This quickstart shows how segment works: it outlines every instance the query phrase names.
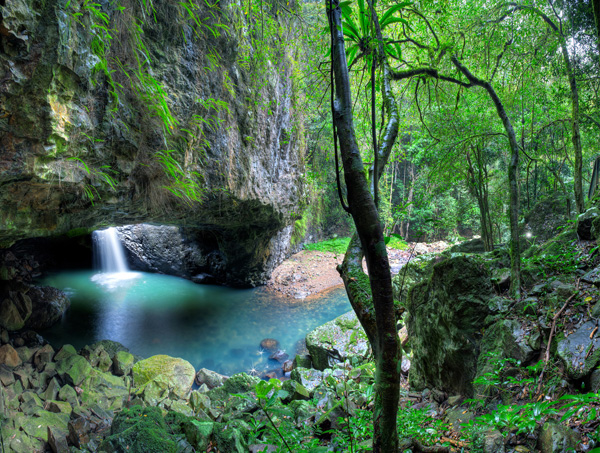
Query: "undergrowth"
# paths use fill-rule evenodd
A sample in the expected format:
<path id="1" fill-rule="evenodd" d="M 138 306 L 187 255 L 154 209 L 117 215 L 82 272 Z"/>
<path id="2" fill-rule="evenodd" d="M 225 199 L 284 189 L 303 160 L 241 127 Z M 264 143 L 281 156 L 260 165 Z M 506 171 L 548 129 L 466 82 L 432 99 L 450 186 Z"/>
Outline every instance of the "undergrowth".
<path id="1" fill-rule="evenodd" d="M 310 244 L 305 244 L 304 249 L 309 251 L 330 252 L 337 254 L 342 254 L 346 252 L 350 239 L 348 236 L 343 238 L 334 238 Z M 392 237 L 386 237 L 386 246 L 393 249 L 404 250 L 408 249 L 408 244 L 403 239 L 397 235 L 393 235 Z"/>

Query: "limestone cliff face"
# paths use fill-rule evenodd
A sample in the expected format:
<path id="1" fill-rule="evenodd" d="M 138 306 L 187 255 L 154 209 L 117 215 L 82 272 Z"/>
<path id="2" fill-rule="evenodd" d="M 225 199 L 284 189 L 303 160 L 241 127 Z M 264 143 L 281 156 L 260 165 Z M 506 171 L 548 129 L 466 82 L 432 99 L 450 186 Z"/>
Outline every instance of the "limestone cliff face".
<path id="1" fill-rule="evenodd" d="M 242 285 L 260 285 L 274 264 L 272 249 L 280 256 L 289 242 L 290 226 L 302 192 L 300 177 L 303 167 L 302 128 L 295 115 L 293 56 L 280 42 L 262 43 L 251 39 L 257 35 L 238 4 L 223 0 L 211 8 L 203 1 L 174 2 L 160 1 L 0 0 L 0 248 L 19 240 L 39 236 L 85 233 L 102 226 L 148 222 L 196 229 L 215 243 L 227 269 L 225 281 Z"/>

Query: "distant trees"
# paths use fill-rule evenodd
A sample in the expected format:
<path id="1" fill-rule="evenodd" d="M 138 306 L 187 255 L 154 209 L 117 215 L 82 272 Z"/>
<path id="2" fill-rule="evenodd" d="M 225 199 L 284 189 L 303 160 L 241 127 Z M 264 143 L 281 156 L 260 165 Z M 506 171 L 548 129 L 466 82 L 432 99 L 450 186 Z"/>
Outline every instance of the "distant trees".
<path id="1" fill-rule="evenodd" d="M 441 5 L 405 3 L 395 4 L 325 0 L 332 45 L 330 52 L 335 93 L 332 103 L 334 135 L 339 142 L 345 185 L 339 191 L 342 203 L 353 217 L 357 232 L 351 242 L 340 270 L 351 302 L 372 345 L 378 369 L 376 385 L 374 451 L 393 451 L 397 443 L 394 439 L 398 352 L 388 263 L 384 243 L 385 225 L 380 221 L 378 207 L 391 222 L 386 231 L 402 226 L 406 235 L 414 211 L 418 174 L 428 176 L 426 186 L 443 176 L 464 187 L 477 203 L 482 234 L 487 250 L 493 249 L 495 234 L 502 239 L 500 213 L 507 212 L 511 255 L 511 295 L 520 296 L 520 226 L 521 204 L 531 207 L 544 187 L 561 191 L 569 198 L 573 192 L 578 212 L 583 211 L 583 164 L 586 154 L 586 141 L 582 138 L 580 105 L 583 86 L 589 121 L 594 124 L 598 106 L 598 89 L 587 89 L 597 82 L 586 78 L 577 54 L 569 49 L 570 27 L 565 16 L 550 3 L 534 7 L 528 3 L 502 2 L 445 2 Z M 408 149 L 418 142 L 422 144 L 419 166 L 405 160 L 415 158 Z M 402 206 L 394 206 L 395 185 L 403 189 Z M 396 140 L 403 127 L 411 133 L 409 143 Z M 391 156 L 399 156 L 387 174 L 386 165 Z M 382 193 L 378 186 L 382 175 L 386 190 Z M 368 275 L 362 269 L 363 255 L 366 259 Z M 354 112 L 363 109 L 356 123 Z M 404 177 L 399 179 L 398 169 L 403 167 Z"/>

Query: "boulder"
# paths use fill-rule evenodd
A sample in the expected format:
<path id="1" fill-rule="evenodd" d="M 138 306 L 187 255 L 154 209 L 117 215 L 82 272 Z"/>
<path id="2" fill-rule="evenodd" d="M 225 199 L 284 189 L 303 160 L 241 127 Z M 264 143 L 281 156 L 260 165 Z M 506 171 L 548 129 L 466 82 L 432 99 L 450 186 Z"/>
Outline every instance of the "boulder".
<path id="1" fill-rule="evenodd" d="M 14 331 L 22 329 L 32 313 L 32 302 L 28 295 L 24 292 L 18 291 L 9 291 L 3 296 L 1 291 L 0 293 L 0 327 L 7 329 L 9 331 Z"/>
<path id="2" fill-rule="evenodd" d="M 498 360 L 509 358 L 513 359 L 521 363 L 525 363 L 531 360 L 536 352 L 531 345 L 540 347 L 539 336 L 539 332 L 536 327 L 522 323 L 514 319 L 498 321 L 486 329 L 479 346 L 480 352 L 477 363 L 477 372 L 476 377 L 481 377 L 495 370 Z M 475 384 L 474 388 L 476 396 L 488 395 L 493 390 L 498 390 L 483 384 Z"/>
<path id="3" fill-rule="evenodd" d="M 90 362 L 91 366 L 105 372 L 111 369 L 113 364 L 111 358 L 104 348 L 102 344 L 95 346 L 85 346 L 79 353 L 84 357 Z"/>
<path id="4" fill-rule="evenodd" d="M 596 366 L 600 361 L 600 336 L 596 335 L 592 338 L 589 337 L 597 324 L 593 321 L 589 321 L 584 323 L 574 330 L 572 334 L 568 335 L 557 344 L 557 354 L 564 364 L 568 376 L 573 379 L 579 379 L 588 375 Z"/>
<path id="5" fill-rule="evenodd" d="M 288 402 L 292 400 L 309 400 L 311 396 L 310 392 L 301 384 L 296 381 L 290 379 L 290 380 L 283 381 L 282 389 L 288 392 L 288 396 L 284 402 Z"/>
<path id="6" fill-rule="evenodd" d="M 135 360 L 134 356 L 130 353 L 126 351 L 117 351 L 113 358 L 113 371 L 115 375 L 120 376 L 129 375 L 133 367 Z"/>
<path id="7" fill-rule="evenodd" d="M 412 389 L 421 390 L 427 387 L 437 388 L 451 394 L 473 395 L 472 382 L 475 376 L 478 355 L 477 351 L 486 317 L 491 313 L 489 301 L 494 295 L 488 272 L 476 257 L 459 255 L 449 257 L 433 266 L 431 276 L 415 286 L 410 290 L 407 305 L 407 327 L 413 350 L 413 356 L 409 376 Z"/>
<path id="8" fill-rule="evenodd" d="M 48 427 L 48 443 L 53 453 L 68 453 L 69 449 L 67 441 L 67 431 L 62 430 L 55 427 Z"/>
<path id="9" fill-rule="evenodd" d="M 310 368 L 312 367 L 312 361 L 310 355 L 306 354 L 297 354 L 294 359 L 293 362 L 293 368 L 299 367 Z"/>
<path id="10" fill-rule="evenodd" d="M 228 379 L 228 377 L 207 369 L 203 368 L 196 373 L 195 378 L 195 383 L 199 386 L 205 383 L 209 390 L 220 386 Z"/>
<path id="11" fill-rule="evenodd" d="M 220 451 L 231 453 L 247 453 L 248 449 L 246 440 L 240 429 L 234 427 L 229 424 L 219 423 L 214 423 L 213 435 L 219 450 Z"/>
<path id="12" fill-rule="evenodd" d="M 71 444 L 80 449 L 89 443 L 90 437 L 91 428 L 87 418 L 83 417 L 78 417 L 74 419 L 69 421 L 68 426 L 68 439 Z"/>
<path id="13" fill-rule="evenodd" d="M 450 253 L 484 253 L 486 252 L 485 248 L 485 244 L 481 238 L 475 238 L 475 239 L 464 241 L 451 247 L 449 250 Z"/>
<path id="14" fill-rule="evenodd" d="M 585 240 L 592 240 L 597 238 L 592 236 L 591 232 L 593 221 L 600 216 L 600 210 L 596 207 L 591 207 L 585 212 L 581 214 L 577 217 L 577 233 L 580 239 Z"/>
<path id="15" fill-rule="evenodd" d="M 139 406 L 135 406 L 130 409 L 125 410 L 118 414 L 113 421 L 111 428 L 110 436 L 104 439 L 100 447 L 100 451 L 104 451 L 110 453 L 114 453 L 127 451 L 140 453 L 145 452 L 173 452 L 177 451 L 177 445 L 174 440 L 173 435 L 169 432 L 160 408 L 153 407 L 143 408 Z"/>
<path id="16" fill-rule="evenodd" d="M 289 357 L 289 355 L 283 350 L 278 350 L 269 356 L 269 359 L 279 361 L 277 362 L 282 363 L 286 361 Z"/>
<path id="17" fill-rule="evenodd" d="M 111 359 L 120 351 L 129 352 L 129 349 L 120 343 L 115 341 L 109 340 L 101 340 L 89 346 L 92 350 L 97 349 L 100 345 L 105 350 Z"/>
<path id="18" fill-rule="evenodd" d="M 544 242 L 557 235 L 569 220 L 568 202 L 564 195 L 555 193 L 538 200 L 525 216 L 525 229 L 531 232 L 532 236 L 539 242 Z"/>
<path id="19" fill-rule="evenodd" d="M 32 303 L 32 313 L 25 323 L 25 327 L 36 330 L 40 330 L 48 328 L 60 320 L 70 306 L 70 300 L 64 292 L 56 288 L 50 287 L 42 287 L 34 286 L 29 289 L 27 294 L 30 298 Z"/>
<path id="20" fill-rule="evenodd" d="M 57 363 L 56 371 L 61 378 L 70 385 L 79 386 L 90 375 L 92 368 L 88 361 L 84 357 L 77 355 L 72 355 L 58 362 Z"/>
<path id="21" fill-rule="evenodd" d="M 10 344 L 6 344 L 1 346 L 0 347 L 0 365 L 5 365 L 13 368 L 21 365 L 22 361 L 17 352 Z"/>
<path id="22" fill-rule="evenodd" d="M 195 371 L 193 366 L 187 361 L 180 358 L 176 358 L 165 355 L 157 355 L 138 362 L 132 368 L 134 383 L 135 387 L 142 389 L 150 383 L 154 383 L 159 388 L 163 390 L 167 390 L 179 398 L 184 398 L 190 390 L 194 381 Z"/>
<path id="23" fill-rule="evenodd" d="M 540 449 L 541 453 L 563 453 L 574 451 L 578 445 L 580 440 L 576 434 L 566 426 L 553 419 L 549 419 L 544 425 L 541 430 L 538 440 L 538 446 Z"/>
<path id="24" fill-rule="evenodd" d="M 397 275 L 393 276 L 393 281 L 394 299 L 401 302 L 405 303 L 409 290 L 415 285 L 430 275 L 434 264 L 443 258 L 437 255 L 415 256 L 406 264 L 401 268 Z"/>
<path id="25" fill-rule="evenodd" d="M 293 370 L 294 366 L 294 362 L 290 360 L 287 360 L 283 362 L 282 367 L 282 371 L 285 373 L 291 372 Z"/>
<path id="26" fill-rule="evenodd" d="M 314 391 L 323 381 L 323 372 L 315 369 L 308 369 L 298 367 L 300 368 L 296 368 L 291 372 L 290 379 L 297 382 L 303 386 L 311 395 Z"/>
<path id="27" fill-rule="evenodd" d="M 337 363 L 353 358 L 363 361 L 367 358 L 370 348 L 366 335 L 353 310 L 317 328 L 309 333 L 306 337 L 306 344 L 311 357 L 314 368 L 321 370 L 332 367 Z"/>
<path id="28" fill-rule="evenodd" d="M 33 356 L 33 363 L 39 373 L 43 370 L 47 363 L 51 362 L 55 354 L 54 350 L 50 344 L 47 344 L 37 350 Z"/>
<path id="29" fill-rule="evenodd" d="M 208 445 L 209 447 L 210 438 L 213 432 L 214 423 L 209 421 L 190 420 L 190 421 L 184 424 L 183 429 L 188 440 L 193 447 L 199 452 L 207 451 Z"/>

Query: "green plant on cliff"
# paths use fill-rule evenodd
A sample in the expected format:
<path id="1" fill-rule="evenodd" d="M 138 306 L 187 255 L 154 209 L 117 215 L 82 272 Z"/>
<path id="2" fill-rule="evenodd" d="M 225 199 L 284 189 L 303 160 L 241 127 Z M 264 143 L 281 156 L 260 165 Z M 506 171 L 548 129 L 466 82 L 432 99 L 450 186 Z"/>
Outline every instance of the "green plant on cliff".
<path id="1" fill-rule="evenodd" d="M 67 159 L 76 162 L 78 166 L 84 170 L 91 182 L 83 185 L 84 194 L 93 206 L 96 197 L 101 198 L 100 194 L 94 184 L 97 183 L 105 184 L 109 186 L 111 190 L 116 191 L 117 182 L 115 180 L 110 174 L 115 172 L 107 165 L 103 165 L 97 168 L 92 168 L 87 165 L 85 161 L 78 157 L 72 157 Z"/>
<path id="2" fill-rule="evenodd" d="M 102 5 L 92 0 L 85 0 L 80 7 L 77 1 L 68 0 L 65 6 L 65 10 L 69 12 L 71 18 L 85 29 L 89 28 L 92 38 L 90 46 L 93 53 L 98 59 L 94 69 L 101 72 L 105 77 L 107 82 L 110 87 L 108 91 L 112 102 L 112 108 L 109 110 L 113 113 L 117 110 L 119 101 L 119 92 L 123 87 L 115 81 L 113 75 L 114 71 L 110 69 L 110 67 L 107 56 L 113 39 L 114 30 L 110 28 L 110 18 L 108 14 L 102 10 Z M 124 6 L 117 6 L 117 11 L 124 11 Z M 85 25 L 86 20 L 90 22 L 91 28 Z"/>
<path id="3" fill-rule="evenodd" d="M 171 184 L 164 187 L 176 196 L 184 200 L 188 203 L 197 202 L 201 202 L 205 194 L 205 190 L 202 186 L 203 178 L 201 174 L 195 171 L 189 171 L 182 166 L 174 156 L 176 150 L 164 150 L 156 153 L 158 160 L 171 180 Z"/>

